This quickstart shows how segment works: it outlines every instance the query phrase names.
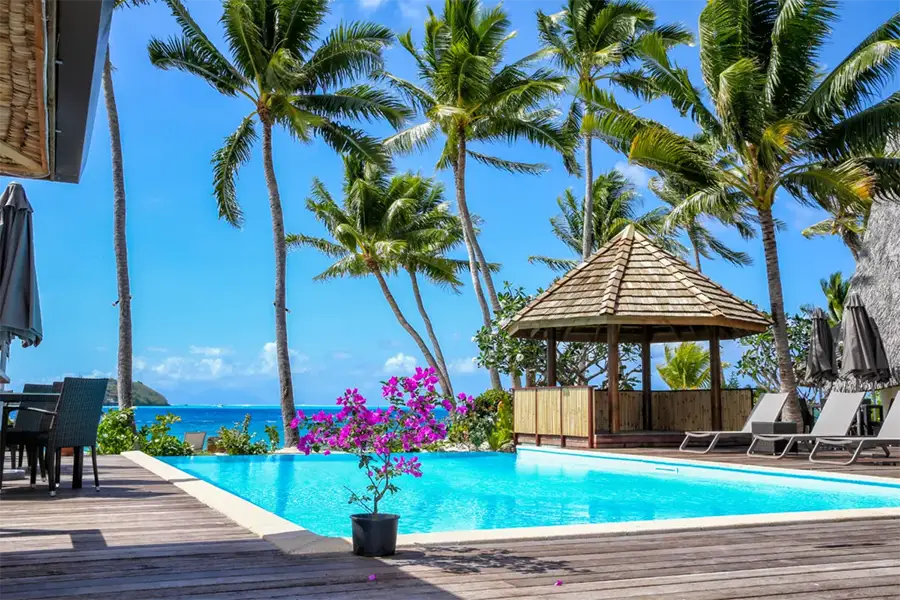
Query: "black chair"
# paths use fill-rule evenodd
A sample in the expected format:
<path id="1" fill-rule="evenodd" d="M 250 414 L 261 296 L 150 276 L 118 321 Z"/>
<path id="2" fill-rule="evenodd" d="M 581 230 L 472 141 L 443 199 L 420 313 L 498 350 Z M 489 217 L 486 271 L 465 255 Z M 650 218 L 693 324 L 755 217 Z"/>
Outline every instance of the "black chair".
<path id="1" fill-rule="evenodd" d="M 33 449 L 37 457 L 41 450 L 45 450 L 48 481 L 51 496 L 55 496 L 60 477 L 61 448 L 75 447 L 75 468 L 72 483 L 80 482 L 83 447 L 91 447 L 95 488 L 99 489 L 96 455 L 97 428 L 102 414 L 102 407 L 109 379 L 65 378 L 54 411 L 37 411 L 25 409 L 24 413 L 41 412 L 41 422 L 38 431 L 8 431 L 6 443 L 26 446 Z M 32 482 L 36 481 L 36 465 L 32 463 Z M 5 448 L 0 448 L 0 456 L 5 452 Z"/>
<path id="2" fill-rule="evenodd" d="M 39 425 L 41 417 L 39 413 L 27 411 L 23 415 L 21 420 L 17 419 L 12 426 L 11 431 L 24 431 L 33 430 Z M 59 394 L 62 388 L 63 382 L 54 382 L 51 384 L 24 384 L 22 394 Z M 11 466 L 21 468 L 23 464 L 23 460 L 26 449 L 24 446 L 18 446 L 10 445 L 11 461 Z M 25 406 L 33 406 L 37 408 L 49 408 L 43 405 L 43 401 L 36 404 L 32 401 L 26 401 Z M 30 469 L 32 463 L 32 458 L 30 455 L 28 464 Z M 18 458 L 17 465 L 15 458 L 16 450 L 18 450 Z M 46 475 L 42 466 L 42 477 Z M 43 459 L 43 455 L 39 458 Z"/>

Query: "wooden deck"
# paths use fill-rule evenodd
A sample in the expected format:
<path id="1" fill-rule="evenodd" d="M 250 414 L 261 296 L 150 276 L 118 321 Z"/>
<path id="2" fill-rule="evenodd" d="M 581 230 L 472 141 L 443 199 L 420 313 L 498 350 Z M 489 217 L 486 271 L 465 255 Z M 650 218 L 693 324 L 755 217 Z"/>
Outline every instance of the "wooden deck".
<path id="1" fill-rule="evenodd" d="M 776 600 L 900 599 L 900 519 L 890 519 L 738 528 L 672 533 L 658 533 L 406 548 L 391 560 L 363 559 L 347 555 L 287 556 L 173 486 L 120 457 L 101 457 L 101 489 L 70 490 L 69 461 L 64 464 L 63 487 L 53 500 L 43 487 L 33 491 L 18 483 L 5 484 L 0 503 L 0 595 L 5 600 L 52 598 L 247 600 L 275 598 L 328 600 L 449 599 L 594 599 L 719 600 L 745 598 Z"/>

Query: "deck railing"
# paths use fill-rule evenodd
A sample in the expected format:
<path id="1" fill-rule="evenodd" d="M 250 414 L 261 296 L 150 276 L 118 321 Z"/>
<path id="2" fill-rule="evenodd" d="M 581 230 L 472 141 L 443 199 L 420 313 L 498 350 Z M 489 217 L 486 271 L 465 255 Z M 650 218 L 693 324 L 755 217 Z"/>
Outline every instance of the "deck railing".
<path id="1" fill-rule="evenodd" d="M 609 405 L 607 391 L 587 386 L 566 387 L 538 387 L 514 389 L 514 428 L 517 440 L 520 434 L 533 438 L 536 444 L 546 443 L 563 446 L 593 447 L 595 434 L 610 432 Z M 652 432 L 680 432 L 692 430 L 708 430 L 712 428 L 710 390 L 668 390 L 651 392 Z M 740 430 L 752 409 L 752 389 L 722 389 L 722 422 L 724 430 Z M 643 412 L 642 391 L 619 391 L 620 432 L 643 431 Z"/>

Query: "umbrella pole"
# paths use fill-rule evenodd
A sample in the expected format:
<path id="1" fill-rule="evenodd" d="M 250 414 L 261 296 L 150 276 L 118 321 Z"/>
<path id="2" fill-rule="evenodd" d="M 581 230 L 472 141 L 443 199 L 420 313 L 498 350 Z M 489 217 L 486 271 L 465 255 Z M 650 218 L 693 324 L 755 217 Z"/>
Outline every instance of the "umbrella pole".
<path id="1" fill-rule="evenodd" d="M 10 346 L 8 337 L 4 334 L 0 334 L 0 392 L 5 391 L 6 383 L 10 380 L 6 374 L 6 369 L 10 350 L 9 346 Z"/>

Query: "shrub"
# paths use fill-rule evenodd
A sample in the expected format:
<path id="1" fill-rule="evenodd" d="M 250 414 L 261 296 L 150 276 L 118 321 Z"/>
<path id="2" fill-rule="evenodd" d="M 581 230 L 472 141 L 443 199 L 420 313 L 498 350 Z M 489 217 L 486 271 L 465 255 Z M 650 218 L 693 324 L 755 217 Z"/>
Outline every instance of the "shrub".
<path id="1" fill-rule="evenodd" d="M 229 455 L 250 455 L 267 454 L 269 451 L 269 446 L 263 441 L 254 441 L 255 434 L 249 433 L 249 427 L 251 420 L 251 414 L 246 414 L 241 424 L 236 422 L 233 428 L 221 427 L 218 433 L 219 440 L 217 445 L 219 450 L 224 452 Z M 272 436 L 268 426 L 266 430 L 271 440 Z"/>
<path id="2" fill-rule="evenodd" d="M 124 409 L 112 409 L 104 414 L 98 426 L 97 437 L 98 449 L 101 454 L 119 454 L 123 452 L 133 450 L 137 444 L 137 437 L 131 427 L 134 416 L 134 408 Z"/>
<path id="3" fill-rule="evenodd" d="M 280 440 L 280 435 L 279 430 L 277 426 L 271 424 L 267 424 L 264 429 L 269 439 L 270 451 L 274 452 L 279 449 L 281 445 Z"/>
<path id="4" fill-rule="evenodd" d="M 453 442 L 471 443 L 477 447 L 487 442 L 492 449 L 497 449 L 512 437 L 512 397 L 509 392 L 502 390 L 487 390 L 474 400 L 474 409 L 463 416 L 455 416 L 452 421 L 449 439 Z M 501 415 L 501 407 L 505 407 L 505 413 Z"/>
<path id="5" fill-rule="evenodd" d="M 171 425 L 180 421 L 180 417 L 171 413 L 155 416 L 155 423 L 148 425 L 143 425 L 138 431 L 138 440 L 141 451 L 153 456 L 189 456 L 194 454 L 193 446 L 170 434 Z"/>

